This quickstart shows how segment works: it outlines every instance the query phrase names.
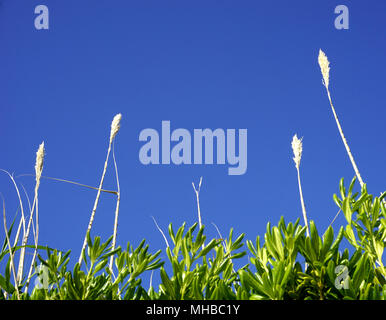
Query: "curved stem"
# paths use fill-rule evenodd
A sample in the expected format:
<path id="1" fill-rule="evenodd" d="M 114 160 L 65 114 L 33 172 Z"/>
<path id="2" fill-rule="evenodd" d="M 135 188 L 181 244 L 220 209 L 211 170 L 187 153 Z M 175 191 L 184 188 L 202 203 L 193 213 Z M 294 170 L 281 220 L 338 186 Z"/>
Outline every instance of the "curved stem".
<path id="1" fill-rule="evenodd" d="M 110 140 L 107 152 L 107 154 L 100 183 L 97 194 L 92 211 L 89 222 L 84 240 L 81 251 L 80 256 L 78 262 L 80 267 L 84 256 L 83 258 L 83 254 L 87 244 L 87 235 L 91 230 L 99 200 L 102 189 L 103 184 L 105 175 L 106 173 L 108 162 L 109 157 L 111 149 L 111 140 Z"/>
<path id="2" fill-rule="evenodd" d="M 301 184 L 300 177 L 300 172 L 299 167 L 297 167 L 298 181 L 299 190 L 301 203 L 303 216 L 306 227 L 306 231 L 308 238 L 309 236 L 309 228 L 308 223 L 305 206 L 303 197 Z"/>
<path id="3" fill-rule="evenodd" d="M 357 166 L 355 162 L 352 154 L 345 137 L 340 123 L 334 107 L 332 101 L 330 93 L 328 87 L 326 87 L 328 97 L 333 114 L 340 134 L 347 153 L 351 162 L 357 177 L 360 183 L 361 187 L 363 187 L 364 183 L 362 179 Z"/>
<path id="4" fill-rule="evenodd" d="M 120 202 L 120 186 L 118 172 L 117 165 L 115 157 L 115 148 L 113 144 L 113 159 L 116 177 L 117 187 L 117 200 L 115 214 L 114 227 L 112 243 L 112 252 L 115 248 L 116 244 L 117 231 L 118 225 L 118 221 Z M 110 270 L 113 275 L 113 262 L 114 258 L 113 254 L 110 258 L 109 267 Z"/>

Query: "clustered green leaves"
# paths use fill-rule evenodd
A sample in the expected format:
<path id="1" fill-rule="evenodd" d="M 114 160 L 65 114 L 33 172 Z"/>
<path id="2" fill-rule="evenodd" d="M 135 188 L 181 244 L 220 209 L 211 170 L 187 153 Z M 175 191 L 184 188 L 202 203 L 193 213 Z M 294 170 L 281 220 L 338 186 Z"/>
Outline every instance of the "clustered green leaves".
<path id="1" fill-rule="evenodd" d="M 377 198 L 369 194 L 365 185 L 359 194 L 353 194 L 355 177 L 346 191 L 343 178 L 340 183 L 340 197 L 334 194 L 334 200 L 344 214 L 347 224 L 335 232 L 331 226 L 320 236 L 314 221 L 309 221 L 310 237 L 305 236 L 306 227 L 299 224 L 299 220 L 287 224 L 282 217 L 275 227 L 268 223 L 264 237 L 257 236 L 256 241 L 244 240 L 244 233 L 235 238 L 231 229 L 228 238 L 207 240 L 204 231 L 204 226 L 197 228 L 197 223 L 187 229 L 185 223 L 175 232 L 171 223 L 168 230 L 172 245 L 166 248 L 166 261 L 161 260 L 161 250 L 151 254 L 144 240 L 135 249 L 129 242 L 125 250 L 120 247 L 113 250 L 111 245 L 112 237 L 102 244 L 100 237 L 87 236 L 87 249 L 84 253 L 84 265 L 75 264 L 72 270 L 67 269 L 71 253 L 40 247 L 40 253 L 46 252 L 44 258 L 39 254 L 39 262 L 43 268 L 36 268 L 35 278 L 43 279 L 42 283 L 36 283 L 29 291 L 25 292 L 26 279 L 16 289 L 13 285 L 10 264 L 10 255 L 5 242 L 1 249 L 0 260 L 6 261 L 4 273 L 0 275 L 0 299 L 7 299 L 94 300 L 130 300 L 143 299 L 148 300 L 171 299 L 175 300 L 232 299 L 270 300 L 287 299 L 373 299 L 384 300 L 386 296 L 386 270 L 382 261 L 386 240 L 386 212 L 384 200 L 386 192 Z M 159 272 L 161 282 L 157 288 L 150 285 L 146 290 L 141 276 L 149 272 Z M 248 254 L 247 264 L 236 268 L 234 262 Z M 110 256 L 114 256 L 114 267 L 113 272 L 107 267 Z M 341 249 L 344 238 L 351 246 L 351 255 L 349 248 Z M 21 247 L 13 247 L 13 255 Z M 44 267 L 46 271 L 45 276 L 41 274 Z"/>

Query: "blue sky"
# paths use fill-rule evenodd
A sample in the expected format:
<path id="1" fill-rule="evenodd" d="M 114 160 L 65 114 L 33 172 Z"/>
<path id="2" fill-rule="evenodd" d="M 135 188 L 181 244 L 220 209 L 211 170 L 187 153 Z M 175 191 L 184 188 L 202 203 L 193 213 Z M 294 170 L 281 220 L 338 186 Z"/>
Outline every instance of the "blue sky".
<path id="1" fill-rule="evenodd" d="M 309 219 L 315 220 L 322 234 L 338 211 L 331 197 L 337 192 L 339 179 L 343 177 L 349 182 L 354 174 L 337 129 L 322 83 L 317 58 L 319 47 L 325 51 L 331 63 L 330 88 L 338 115 L 362 176 L 371 192 L 378 194 L 385 189 L 385 64 L 386 3 L 379 1 L 271 1 L 117 1 L 38 1 L 2 0 L 0 7 L 0 167 L 18 175 L 34 172 L 35 153 L 40 143 L 45 140 L 46 154 L 43 175 L 75 181 L 98 187 L 107 148 L 111 122 L 115 114 L 122 113 L 122 123 L 115 144 L 122 193 L 117 244 L 125 246 L 128 240 L 136 245 L 145 237 L 153 251 L 164 248 L 164 243 L 151 218 L 155 217 L 165 232 L 170 221 L 176 228 L 185 221 L 190 225 L 197 220 L 195 196 L 191 183 L 203 176 L 200 198 L 203 223 L 207 226 L 207 236 L 216 236 L 213 221 L 225 236 L 231 227 L 251 240 L 263 234 L 268 220 L 275 224 L 283 214 L 287 222 L 301 217 L 296 170 L 292 159 L 291 140 L 295 133 L 304 138 L 301 174 L 304 197 Z M 184 128 L 190 131 L 203 128 L 248 129 L 248 169 L 244 175 L 232 176 L 227 174 L 228 165 L 142 165 L 138 155 L 143 142 L 137 140 L 142 129 L 151 128 L 161 131 L 161 120 L 170 120 L 172 129 Z M 44 179 L 39 190 L 40 243 L 63 250 L 71 249 L 73 262 L 78 258 L 96 193 L 90 189 Z M 115 197 L 103 193 L 96 215 L 92 233 L 107 238 L 113 231 Z M 0 192 L 4 195 L 8 219 L 12 219 L 18 207 L 16 195 L 7 176 L 0 175 Z M 50 21 L 49 30 L 36 30 L 34 8 L 40 4 L 48 5 Z M 336 30 L 334 8 L 345 3 L 349 9 L 349 30 Z M 33 197 L 34 177 L 22 176 L 17 179 Z M 114 169 L 110 161 L 104 188 L 115 189 Z M 342 215 L 333 225 L 337 227 L 345 221 Z"/>

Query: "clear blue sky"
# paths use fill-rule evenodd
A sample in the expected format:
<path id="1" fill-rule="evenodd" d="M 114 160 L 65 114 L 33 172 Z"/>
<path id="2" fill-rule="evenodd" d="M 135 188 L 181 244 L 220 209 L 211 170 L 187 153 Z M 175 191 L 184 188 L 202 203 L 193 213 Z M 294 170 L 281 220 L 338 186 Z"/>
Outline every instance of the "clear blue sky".
<path id="1" fill-rule="evenodd" d="M 101 175 L 113 116 L 120 112 L 123 116 L 121 129 L 116 139 L 116 155 L 119 168 L 122 196 L 119 223 L 118 244 L 124 246 L 128 240 L 136 244 L 145 237 L 153 252 L 166 246 L 150 217 L 154 216 L 165 233 L 170 222 L 176 227 L 185 221 L 190 225 L 197 220 L 195 196 L 191 183 L 203 176 L 201 195 L 202 218 L 209 236 L 217 235 L 212 223 L 216 223 L 225 236 L 233 226 L 236 233 L 245 232 L 248 240 L 264 233 L 267 221 L 276 223 L 282 214 L 288 222 L 301 217 L 296 171 L 292 158 L 291 141 L 294 134 L 304 137 L 301 173 L 305 202 L 309 219 L 315 220 L 320 232 L 324 231 L 338 211 L 331 197 L 338 189 L 339 178 L 351 180 L 354 173 L 339 135 L 322 83 L 317 58 L 319 47 L 325 51 L 331 63 L 330 86 L 336 109 L 360 171 L 370 191 L 376 194 L 385 190 L 385 104 L 386 4 L 382 1 L 227 1 L 191 1 L 149 0 L 145 1 L 1 0 L 0 7 L 0 167 L 18 174 L 34 173 L 35 153 L 40 143 L 45 140 L 46 154 L 43 175 L 72 180 L 97 187 Z M 227 165 L 142 165 L 137 155 L 143 142 L 138 141 L 140 130 L 147 128 L 161 129 L 161 120 L 170 120 L 172 129 L 184 128 L 192 132 L 197 128 L 248 129 L 248 170 L 243 176 L 227 175 Z M 73 262 L 78 258 L 96 192 L 65 183 L 43 180 L 40 189 L 40 243 L 63 250 L 71 249 Z M 115 196 L 103 194 L 97 211 L 92 234 L 106 238 L 112 234 L 115 204 Z M 5 196 L 8 219 L 12 219 L 18 205 L 16 195 L 8 178 L 3 173 L 0 177 L 0 191 Z M 50 30 L 36 30 L 34 26 L 34 8 L 41 3 L 49 6 Z M 345 3 L 349 9 L 349 30 L 337 30 L 334 26 L 334 7 Z M 34 177 L 23 176 L 17 179 L 33 197 Z M 104 188 L 115 189 L 114 169 L 110 161 Z M 342 215 L 333 225 L 337 227 L 345 221 Z"/>

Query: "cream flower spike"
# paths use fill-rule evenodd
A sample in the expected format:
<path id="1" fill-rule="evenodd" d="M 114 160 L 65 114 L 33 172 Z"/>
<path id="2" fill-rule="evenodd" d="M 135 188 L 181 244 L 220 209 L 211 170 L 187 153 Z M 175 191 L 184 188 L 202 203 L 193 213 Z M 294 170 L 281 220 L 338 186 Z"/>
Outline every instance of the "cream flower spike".
<path id="1" fill-rule="evenodd" d="M 320 67 L 324 82 L 325 87 L 328 88 L 329 84 L 329 73 L 330 69 L 329 64 L 330 64 L 327 57 L 324 52 L 320 49 L 319 51 L 318 62 Z"/>
<path id="2" fill-rule="evenodd" d="M 292 149 L 294 154 L 294 158 L 293 159 L 297 168 L 299 168 L 302 154 L 302 139 L 303 138 L 299 139 L 296 134 L 293 136 L 292 145 Z"/>
<path id="3" fill-rule="evenodd" d="M 44 144 L 44 140 L 40 145 L 36 154 L 35 170 L 36 178 L 36 184 L 38 185 L 40 182 L 41 174 L 42 174 L 44 159 L 45 151 Z"/>
<path id="4" fill-rule="evenodd" d="M 111 124 L 110 141 L 111 143 L 113 139 L 114 139 L 120 128 L 120 123 L 122 116 L 121 112 L 114 117 L 112 122 Z"/>

